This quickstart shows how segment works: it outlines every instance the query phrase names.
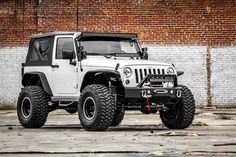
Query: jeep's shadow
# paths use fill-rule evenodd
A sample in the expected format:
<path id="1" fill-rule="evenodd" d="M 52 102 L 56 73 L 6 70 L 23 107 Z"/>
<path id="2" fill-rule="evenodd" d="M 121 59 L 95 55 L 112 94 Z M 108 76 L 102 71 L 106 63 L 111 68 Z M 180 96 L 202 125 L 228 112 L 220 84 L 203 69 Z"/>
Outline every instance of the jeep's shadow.
<path id="1" fill-rule="evenodd" d="M 163 130 L 167 129 L 160 125 L 120 125 L 116 127 L 109 127 L 107 131 L 157 131 Z"/>
<path id="2" fill-rule="evenodd" d="M 156 131 L 166 130 L 166 128 L 160 124 L 158 125 L 121 125 L 113 127 L 110 127 L 106 130 L 104 131 L 108 132 L 125 131 Z M 84 128 L 79 124 L 67 124 L 63 125 L 46 125 L 40 129 L 55 130 L 59 129 L 68 130 L 84 130 Z"/>

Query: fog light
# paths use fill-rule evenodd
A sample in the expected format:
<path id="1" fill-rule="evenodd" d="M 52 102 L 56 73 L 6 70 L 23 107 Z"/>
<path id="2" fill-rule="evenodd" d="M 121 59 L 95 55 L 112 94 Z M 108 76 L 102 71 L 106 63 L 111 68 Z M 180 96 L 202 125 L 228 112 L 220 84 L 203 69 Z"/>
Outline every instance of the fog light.
<path id="1" fill-rule="evenodd" d="M 175 85 L 171 82 L 163 82 L 163 87 L 168 88 L 173 88 L 174 86 Z"/>
<path id="2" fill-rule="evenodd" d="M 170 94 L 173 94 L 174 93 L 173 90 L 170 90 Z"/>
<path id="3" fill-rule="evenodd" d="M 124 82 L 128 85 L 130 82 L 131 81 L 127 80 Z"/>

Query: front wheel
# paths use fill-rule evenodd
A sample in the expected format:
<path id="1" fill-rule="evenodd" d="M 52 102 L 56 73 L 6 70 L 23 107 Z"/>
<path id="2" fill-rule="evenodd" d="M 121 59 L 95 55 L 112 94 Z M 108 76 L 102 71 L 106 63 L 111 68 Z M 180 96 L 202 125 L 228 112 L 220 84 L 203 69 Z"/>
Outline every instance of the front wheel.
<path id="1" fill-rule="evenodd" d="M 184 129 L 190 126 L 194 118 L 195 110 L 195 101 L 193 95 L 189 89 L 185 86 L 181 86 L 183 85 L 179 86 L 182 87 L 182 97 L 179 101 L 175 106 L 171 107 L 166 111 L 160 111 L 160 117 L 162 121 L 165 126 L 171 129 Z"/>
<path id="2" fill-rule="evenodd" d="M 107 87 L 106 87 L 102 85 L 98 85 L 94 84 L 95 85 L 90 85 L 86 86 L 82 92 L 81 96 L 80 96 L 78 109 L 79 113 L 79 118 L 83 127 L 87 130 L 90 131 L 103 131 L 107 129 L 111 124 L 114 116 L 115 111 L 115 107 L 113 99 L 111 94 Z"/>

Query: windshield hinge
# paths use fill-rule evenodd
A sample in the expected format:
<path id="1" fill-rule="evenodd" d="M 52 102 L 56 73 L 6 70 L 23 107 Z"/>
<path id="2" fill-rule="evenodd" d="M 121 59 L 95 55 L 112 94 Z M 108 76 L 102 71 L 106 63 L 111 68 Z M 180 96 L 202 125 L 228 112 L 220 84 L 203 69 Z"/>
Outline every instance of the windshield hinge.
<path id="1" fill-rule="evenodd" d="M 117 63 L 115 69 L 117 71 L 120 65 L 121 64 Z"/>
<path id="2" fill-rule="evenodd" d="M 78 67 L 74 67 L 74 72 L 78 72 Z"/>

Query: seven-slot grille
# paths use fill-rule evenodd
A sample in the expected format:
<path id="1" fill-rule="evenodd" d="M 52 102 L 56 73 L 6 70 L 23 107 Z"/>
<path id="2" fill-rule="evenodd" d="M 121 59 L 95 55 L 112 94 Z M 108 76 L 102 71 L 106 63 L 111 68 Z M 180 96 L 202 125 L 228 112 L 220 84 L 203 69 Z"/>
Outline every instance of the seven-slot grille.
<path id="1" fill-rule="evenodd" d="M 138 83 L 148 74 L 165 74 L 165 70 L 164 69 L 160 69 L 156 68 L 158 69 L 151 68 L 153 69 L 149 68 L 136 68 L 138 69 L 134 69 L 135 73 L 136 84 L 137 83 Z"/>

